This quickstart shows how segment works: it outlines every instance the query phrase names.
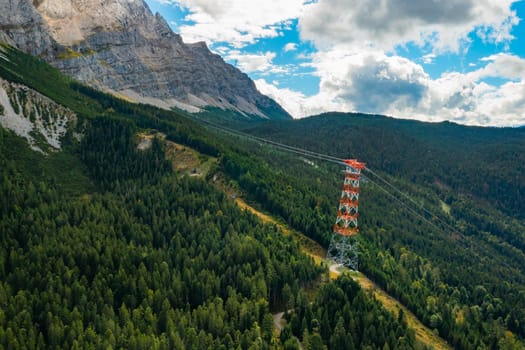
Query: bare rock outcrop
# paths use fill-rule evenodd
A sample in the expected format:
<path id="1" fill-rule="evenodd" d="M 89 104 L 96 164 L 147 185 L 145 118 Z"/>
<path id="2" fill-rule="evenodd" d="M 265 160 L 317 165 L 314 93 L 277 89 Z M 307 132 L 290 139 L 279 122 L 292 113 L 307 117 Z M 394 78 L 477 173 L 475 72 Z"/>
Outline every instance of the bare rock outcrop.
<path id="1" fill-rule="evenodd" d="M 250 78 L 209 50 L 204 43 L 185 44 L 179 35 L 173 32 L 161 15 L 153 15 L 144 0 L 7 0 L 7 4 L 0 4 L 0 40 L 6 41 L 34 55 L 39 55 L 64 72 L 89 85 L 124 96 L 136 101 L 154 104 L 164 108 L 176 107 L 194 111 L 205 106 L 210 106 L 234 110 L 251 117 L 256 116 L 263 118 L 286 119 L 291 117 L 276 102 L 259 92 Z"/>
<path id="2" fill-rule="evenodd" d="M 49 33 L 49 28 L 46 22 L 41 16 L 34 6 L 39 1 L 19 0 L 4 0 L 0 2 L 0 40 L 16 47 L 30 54 L 34 55 L 47 56 L 52 57 L 52 53 L 48 51 L 55 49 L 55 44 Z"/>

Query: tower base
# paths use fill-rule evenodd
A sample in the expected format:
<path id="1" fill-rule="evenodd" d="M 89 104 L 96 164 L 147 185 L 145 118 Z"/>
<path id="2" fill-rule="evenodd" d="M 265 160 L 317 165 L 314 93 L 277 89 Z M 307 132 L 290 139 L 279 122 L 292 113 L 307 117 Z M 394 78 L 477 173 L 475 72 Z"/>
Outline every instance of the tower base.
<path id="1" fill-rule="evenodd" d="M 358 271 L 358 262 L 359 248 L 358 244 L 357 235 L 349 236 L 342 235 L 335 233 L 332 236 L 330 244 L 327 253 L 327 258 L 328 260 L 337 264 L 342 265 L 354 271 Z"/>

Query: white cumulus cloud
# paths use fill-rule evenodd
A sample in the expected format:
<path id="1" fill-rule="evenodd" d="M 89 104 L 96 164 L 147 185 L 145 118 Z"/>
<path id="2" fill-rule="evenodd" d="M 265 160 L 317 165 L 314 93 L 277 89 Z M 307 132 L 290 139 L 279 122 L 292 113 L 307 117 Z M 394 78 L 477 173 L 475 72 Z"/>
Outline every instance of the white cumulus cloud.
<path id="1" fill-rule="evenodd" d="M 448 72 L 435 79 L 426 74 L 421 66 L 405 58 L 397 56 L 388 56 L 378 51 L 349 55 L 342 51 L 335 50 L 316 54 L 312 64 L 320 78 L 320 92 L 310 97 L 288 89 L 281 89 L 260 79 L 256 83 L 259 90 L 275 99 L 296 118 L 333 110 L 342 111 L 353 111 L 391 115 L 404 118 L 431 121 L 439 121 L 448 120 L 470 125 L 516 126 L 525 124 L 525 59 L 509 54 L 500 54 L 487 57 L 480 61 L 480 68 L 468 73 Z M 484 80 L 492 77 L 507 77 L 513 80 L 501 85 L 491 85 Z"/>
<path id="2" fill-rule="evenodd" d="M 518 79 L 525 80 L 525 60 L 522 58 L 514 55 L 503 53 L 489 56 L 481 59 L 481 61 L 490 62 L 489 64 L 475 73 L 481 77 L 499 77 L 513 80 Z"/>
<path id="3" fill-rule="evenodd" d="M 235 65 L 243 71 L 248 73 L 255 72 L 261 72 L 270 70 L 273 66 L 272 61 L 276 55 L 274 52 L 259 53 L 251 54 L 242 53 L 241 51 L 237 50 L 231 50 L 226 54 L 225 58 L 230 61 L 234 61 Z"/>
<path id="4" fill-rule="evenodd" d="M 422 61 L 426 64 L 432 64 L 436 57 L 436 54 L 432 53 L 429 54 L 425 54 L 427 55 L 422 56 Z"/>
<path id="5" fill-rule="evenodd" d="M 184 19 L 194 24 L 179 26 L 180 33 L 186 42 L 204 41 L 208 43 L 221 42 L 227 42 L 238 49 L 259 39 L 279 36 L 279 30 L 289 28 L 289 20 L 298 18 L 302 13 L 306 0 L 252 0 L 248 2 L 243 0 L 225 0 L 221 1 L 211 0 L 162 0 L 188 9 L 190 14 Z"/>
<path id="6" fill-rule="evenodd" d="M 320 78 L 320 88 L 332 96 L 335 100 L 339 101 L 355 110 L 370 113 L 385 113 L 395 106 L 413 105 L 419 103 L 426 93 L 428 76 L 420 66 L 407 59 L 398 56 L 390 57 L 378 51 L 372 51 L 353 54 L 349 54 L 344 50 L 333 50 L 316 54 L 312 64 Z"/>
<path id="7" fill-rule="evenodd" d="M 297 50 L 297 44 L 295 43 L 288 43 L 284 46 L 283 50 L 286 52 L 293 51 Z"/>
<path id="8" fill-rule="evenodd" d="M 255 82 L 257 89 L 262 93 L 272 98 L 276 101 L 289 113 L 296 118 L 300 118 L 316 114 L 319 114 L 331 110 L 341 110 L 341 104 L 333 101 L 332 97 L 322 91 L 317 95 L 308 97 L 301 93 L 287 88 L 278 88 L 275 84 L 269 83 L 263 79 L 257 79 Z"/>
<path id="9" fill-rule="evenodd" d="M 419 0 L 372 0 L 368 1 L 350 0 L 321 0 L 308 6 L 304 14 L 300 19 L 301 34 L 304 39 L 311 40 L 320 48 L 335 45 L 346 45 L 350 47 L 372 48 L 390 51 L 399 45 L 411 42 L 421 45 L 430 44 L 437 51 L 449 51 L 457 52 L 463 44 L 469 41 L 468 34 L 474 32 L 486 41 L 498 43 L 510 40 L 512 36 L 510 32 L 514 24 L 518 23 L 518 18 L 510 6 L 516 0 L 453 0 L 441 1 Z"/>

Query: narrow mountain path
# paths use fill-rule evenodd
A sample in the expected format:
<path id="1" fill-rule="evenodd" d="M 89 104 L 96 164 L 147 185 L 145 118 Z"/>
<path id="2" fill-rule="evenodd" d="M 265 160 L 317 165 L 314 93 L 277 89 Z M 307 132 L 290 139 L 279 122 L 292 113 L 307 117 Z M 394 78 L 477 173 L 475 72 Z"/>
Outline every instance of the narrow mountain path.
<path id="1" fill-rule="evenodd" d="M 259 217 L 263 222 L 276 225 L 282 232 L 285 236 L 291 235 L 299 244 L 302 252 L 312 257 L 317 264 L 321 264 L 321 263 L 326 255 L 326 249 L 325 249 L 312 239 L 299 232 L 292 229 L 282 222 L 277 221 L 276 219 L 256 209 L 248 204 L 240 197 L 236 197 L 235 201 L 240 208 L 247 210 Z"/>
<path id="2" fill-rule="evenodd" d="M 286 322 L 283 318 L 284 314 L 284 312 L 280 312 L 272 315 L 275 328 L 278 332 L 279 333 L 281 332 L 285 325 L 285 321 Z"/>
<path id="3" fill-rule="evenodd" d="M 399 301 L 391 296 L 363 274 L 359 272 L 349 272 L 353 279 L 364 289 L 372 292 L 376 299 L 381 302 L 386 309 L 397 315 L 401 309 L 405 316 L 408 326 L 415 331 L 416 338 L 420 343 L 438 350 L 448 350 L 452 349 L 444 340 L 434 333 L 427 327 L 410 311 Z M 316 242 L 300 233 L 292 229 L 285 224 L 262 212 L 254 208 L 248 204 L 241 198 L 237 197 L 235 201 L 241 208 L 247 210 L 256 215 L 264 222 L 276 225 L 286 235 L 290 235 L 299 242 L 302 251 L 312 257 L 319 264 L 324 261 L 327 251 Z M 274 325 L 279 332 L 283 326 L 283 312 L 274 314 Z M 335 265 L 331 265 L 329 271 L 331 279 L 336 279 L 342 273 L 341 268 Z"/>

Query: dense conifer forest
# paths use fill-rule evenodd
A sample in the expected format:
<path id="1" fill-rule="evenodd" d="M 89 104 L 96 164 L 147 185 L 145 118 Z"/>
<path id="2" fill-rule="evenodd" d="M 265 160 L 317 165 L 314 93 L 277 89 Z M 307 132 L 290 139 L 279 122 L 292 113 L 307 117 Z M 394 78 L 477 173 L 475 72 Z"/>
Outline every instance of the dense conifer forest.
<path id="1" fill-rule="evenodd" d="M 411 309 L 427 324 L 458 349 L 488 348 L 522 348 L 523 344 L 514 342 L 515 337 L 525 337 L 525 251 L 525 224 L 523 217 L 525 130 L 465 127 L 448 123 L 433 124 L 399 120 L 379 116 L 334 113 L 287 123 L 269 123 L 248 129 L 250 133 L 293 146 L 344 158 L 350 156 L 363 160 L 413 199 L 430 210 L 431 215 L 414 216 L 399 202 L 373 183 L 364 181 L 360 201 L 360 219 L 362 246 L 361 269 Z M 281 160 L 258 153 L 281 172 L 277 177 L 263 168 L 254 172 L 255 163 L 246 164 L 243 172 L 232 166 L 228 174 L 259 174 L 251 177 L 240 175 L 238 181 L 270 211 L 282 216 L 291 224 L 327 246 L 330 233 L 318 229 L 328 226 L 335 216 L 334 195 L 342 180 L 342 175 L 330 177 L 329 173 L 340 174 L 338 167 L 326 169 L 319 163 L 317 168 L 293 159 Z M 287 194 L 287 185 L 302 189 L 299 193 Z M 283 173 L 293 177 L 286 185 Z"/>
<path id="2" fill-rule="evenodd" d="M 259 349 L 298 349 L 300 340 L 306 349 L 347 348 L 347 339 L 356 348 L 421 349 L 403 318 L 396 318 L 347 276 L 334 283 L 328 281 L 326 267 L 316 265 L 290 237 L 285 237 L 275 225 L 264 224 L 255 216 L 238 208 L 227 195 L 201 178 L 177 175 L 166 158 L 165 141 L 155 138 L 148 150 L 137 150 L 138 132 L 153 129 L 165 133 L 166 138 L 200 151 L 203 157 L 220 156 L 220 165 L 214 171 L 219 172 L 229 155 L 234 158 L 235 149 L 228 139 L 213 135 L 182 115 L 124 102 L 77 84 L 35 59 L 13 50 L 8 52 L 10 60 L 0 62 L 2 78 L 29 85 L 75 111 L 80 119 L 63 141 L 63 149 L 45 155 L 30 149 L 27 141 L 0 127 L 0 347 L 8 349 L 62 348 Z M 290 326 L 277 337 L 271 311 L 289 309 Z M 372 327 L 381 327 L 380 336 L 369 338 Z M 80 141 L 71 135 L 73 131 L 81 133 Z"/>
<path id="3" fill-rule="evenodd" d="M 238 208 L 228 195 L 212 185 L 214 175 L 220 176 L 254 205 L 279 218 L 326 247 L 329 241 L 342 181 L 341 166 L 308 161 L 242 137 L 225 134 L 207 128 L 182 113 L 128 103 L 74 82 L 39 60 L 6 48 L 9 61 L 0 61 L 0 77 L 25 84 L 78 113 L 79 121 L 63 141 L 63 150 L 45 155 L 30 150 L 25 140 L 0 127 L 0 345 L 6 348 L 77 348 L 296 349 L 300 340 L 304 349 L 421 349 L 403 316 L 391 314 L 346 275 L 330 283 L 326 267 L 317 265 L 275 227 Z M 361 270 L 401 301 L 425 323 L 457 349 L 521 349 L 525 335 L 525 228 L 523 213 L 525 137 L 523 129 L 474 129 L 445 124 L 424 124 L 363 115 L 328 115 L 290 123 L 265 123 L 249 129 L 250 133 L 336 156 L 360 158 L 432 212 L 437 217 L 416 218 L 372 183 L 363 181 L 360 202 Z M 166 157 L 166 141 L 173 141 L 200 152 L 203 157 L 217 157 L 217 164 L 205 178 L 176 175 Z M 137 133 L 149 131 L 162 132 L 167 139 L 154 139 L 149 150 L 137 150 Z M 271 316 L 275 311 L 286 311 L 287 325 L 278 337 Z M 82 135 L 80 142 L 71 135 L 73 131 Z M 454 230 L 441 224 L 445 219 Z"/>

